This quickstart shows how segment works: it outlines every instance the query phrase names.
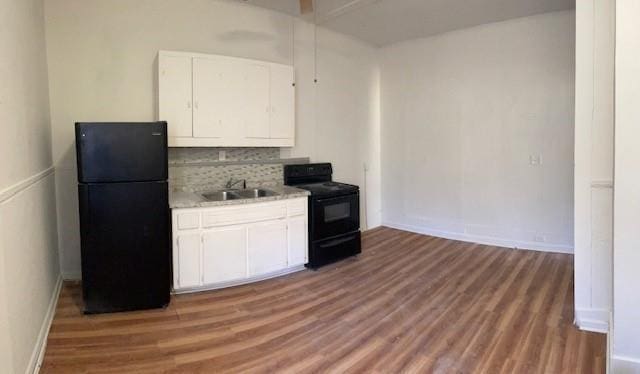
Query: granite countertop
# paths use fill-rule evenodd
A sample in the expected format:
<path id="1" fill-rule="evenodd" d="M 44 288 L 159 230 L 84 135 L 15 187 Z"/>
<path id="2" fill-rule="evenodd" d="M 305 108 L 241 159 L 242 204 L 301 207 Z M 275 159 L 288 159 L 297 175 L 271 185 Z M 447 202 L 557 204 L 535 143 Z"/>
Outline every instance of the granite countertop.
<path id="1" fill-rule="evenodd" d="M 186 208 L 209 207 L 246 204 L 304 197 L 310 195 L 309 191 L 289 186 L 282 185 L 278 186 L 263 187 L 276 193 L 276 195 L 272 196 L 253 198 L 237 199 L 221 201 L 210 201 L 205 199 L 200 193 L 179 191 L 170 191 L 169 196 L 169 202 L 170 208 Z"/>

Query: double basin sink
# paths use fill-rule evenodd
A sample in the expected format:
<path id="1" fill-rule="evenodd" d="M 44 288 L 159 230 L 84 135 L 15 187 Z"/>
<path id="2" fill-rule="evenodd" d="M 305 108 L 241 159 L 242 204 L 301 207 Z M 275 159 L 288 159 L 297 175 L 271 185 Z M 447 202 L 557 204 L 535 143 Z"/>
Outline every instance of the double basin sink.
<path id="1" fill-rule="evenodd" d="M 203 193 L 202 195 L 206 200 L 213 201 L 222 201 L 244 199 L 249 199 L 256 198 L 273 196 L 277 195 L 277 193 L 267 189 L 255 188 L 253 189 L 229 189 L 210 192 Z"/>

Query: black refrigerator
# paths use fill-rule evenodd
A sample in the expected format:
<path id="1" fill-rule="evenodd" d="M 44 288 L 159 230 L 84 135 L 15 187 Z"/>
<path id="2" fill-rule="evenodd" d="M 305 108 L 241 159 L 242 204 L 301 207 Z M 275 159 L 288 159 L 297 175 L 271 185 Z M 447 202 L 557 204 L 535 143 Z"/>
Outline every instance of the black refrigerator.
<path id="1" fill-rule="evenodd" d="M 167 126 L 166 122 L 146 123 L 75 123 L 80 221 L 82 277 L 83 296 L 86 314 L 126 311 L 164 307 L 169 304 L 171 267 L 170 212 L 168 202 L 168 185 Z"/>

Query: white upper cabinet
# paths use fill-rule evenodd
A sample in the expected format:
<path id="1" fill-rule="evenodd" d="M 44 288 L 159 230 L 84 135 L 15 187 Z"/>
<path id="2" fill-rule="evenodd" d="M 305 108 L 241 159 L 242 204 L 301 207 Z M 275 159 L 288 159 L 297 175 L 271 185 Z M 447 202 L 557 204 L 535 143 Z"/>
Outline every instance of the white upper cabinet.
<path id="1" fill-rule="evenodd" d="M 193 84 L 194 100 L 193 123 L 193 136 L 197 138 L 241 138 L 243 121 L 242 110 L 242 102 L 244 95 L 242 88 L 245 79 L 242 67 L 226 59 L 204 58 L 193 58 Z"/>
<path id="2" fill-rule="evenodd" d="M 224 56 L 176 52 L 160 51 L 158 60 L 159 69 L 159 120 L 168 121 L 169 147 L 247 146 L 284 147 L 294 146 L 295 130 L 295 88 L 293 84 L 294 74 L 293 67 L 289 66 L 260 61 Z"/>
<path id="3" fill-rule="evenodd" d="M 168 132 L 168 137 L 192 137 L 192 86 L 191 82 L 192 72 L 192 58 L 185 56 L 166 56 L 160 55 L 158 68 L 159 78 L 159 117 L 169 123 Z"/>
<path id="4" fill-rule="evenodd" d="M 289 66 L 272 64 L 270 73 L 270 99 L 271 103 L 270 130 L 270 138 L 293 139 L 295 134 L 295 110 L 294 106 L 295 102 L 295 88 L 293 84 L 293 69 Z"/>
<path id="5" fill-rule="evenodd" d="M 270 138 L 270 130 L 269 126 L 271 106 L 270 105 L 270 66 L 267 64 L 257 64 L 247 64 L 245 72 L 246 81 L 243 108 L 246 114 L 245 123 L 246 136 L 250 138 Z"/>

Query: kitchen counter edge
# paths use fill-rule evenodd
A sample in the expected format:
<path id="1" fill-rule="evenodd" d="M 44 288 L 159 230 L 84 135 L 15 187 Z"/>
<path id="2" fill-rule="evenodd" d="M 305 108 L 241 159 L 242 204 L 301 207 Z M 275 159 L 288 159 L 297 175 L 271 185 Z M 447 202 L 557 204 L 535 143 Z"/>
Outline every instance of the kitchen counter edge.
<path id="1" fill-rule="evenodd" d="M 289 186 L 272 186 L 263 188 L 276 192 L 275 196 L 229 200 L 223 201 L 210 201 L 205 199 L 201 194 L 193 192 L 177 191 L 171 191 L 169 195 L 169 205 L 171 209 L 210 207 L 236 205 L 241 205 L 273 201 L 306 197 L 310 195 L 309 191 Z"/>

